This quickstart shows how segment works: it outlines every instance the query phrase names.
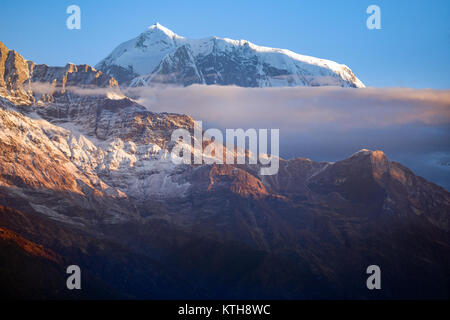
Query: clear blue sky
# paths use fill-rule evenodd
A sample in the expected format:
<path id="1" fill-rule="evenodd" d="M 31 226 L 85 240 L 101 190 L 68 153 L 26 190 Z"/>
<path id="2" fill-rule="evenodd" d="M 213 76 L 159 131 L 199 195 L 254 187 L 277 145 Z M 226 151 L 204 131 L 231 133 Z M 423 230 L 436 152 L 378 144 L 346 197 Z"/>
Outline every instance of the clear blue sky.
<path id="1" fill-rule="evenodd" d="M 154 1 L 52 0 L 31 1 L 15 0 L 2 2 L 0 12 L 0 39 L 8 48 L 17 50 L 28 59 L 52 65 L 63 65 L 67 62 L 95 64 L 120 43 L 138 35 L 149 25 L 158 22 L 179 34 L 187 37 L 198 38 L 214 35 L 236 39 L 245 39 L 260 45 L 287 48 L 299 53 L 333 60 L 348 65 L 367 86 L 381 87 L 450 88 L 450 0 L 409 1 L 405 0 L 347 0 L 343 1 L 255 0 L 228 0 Z M 67 30 L 65 23 L 67 18 L 66 7 L 72 4 L 80 5 L 82 13 L 82 30 Z M 366 7 L 371 4 L 380 5 L 382 30 L 367 30 L 366 25 Z"/>

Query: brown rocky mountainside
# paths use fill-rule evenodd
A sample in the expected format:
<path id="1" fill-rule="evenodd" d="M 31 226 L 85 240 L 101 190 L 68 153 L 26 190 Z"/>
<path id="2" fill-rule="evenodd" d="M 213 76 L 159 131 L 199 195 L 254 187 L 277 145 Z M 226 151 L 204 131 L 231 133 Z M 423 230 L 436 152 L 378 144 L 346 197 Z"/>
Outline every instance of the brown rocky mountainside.
<path id="1" fill-rule="evenodd" d="M 68 87 L 72 86 L 83 87 L 105 87 L 112 88 L 118 86 L 117 81 L 109 76 L 105 75 L 88 65 L 80 65 L 68 64 L 64 67 L 52 67 L 42 64 L 35 64 L 34 62 L 25 60 L 19 53 L 13 50 L 10 50 L 0 41 L 0 93 L 2 97 L 5 97 L 18 104 L 27 104 L 36 103 L 39 99 L 44 101 L 47 99 L 53 100 L 52 94 L 57 94 L 64 93 Z M 45 89 L 46 93 L 38 96 L 33 92 L 31 84 L 46 84 Z"/>
<path id="2" fill-rule="evenodd" d="M 400 164 L 389 160 L 382 151 L 361 150 L 348 158 L 334 163 L 316 162 L 301 158 L 281 160 L 278 175 L 259 176 L 259 165 L 176 165 L 170 160 L 171 134 L 177 128 L 193 129 L 194 119 L 185 115 L 152 112 L 119 92 L 115 80 L 88 66 L 46 67 L 26 60 L 0 43 L 0 269 L 3 275 L 0 279 L 1 295 L 19 298 L 340 298 L 450 298 L 450 195 L 445 189 L 425 180 Z M 84 296 L 73 295 L 65 290 L 65 268 L 70 264 L 79 264 L 86 275 Z M 366 268 L 374 263 L 382 269 L 382 291 L 369 291 L 366 287 Z M 11 279 L 21 279 L 20 290 L 11 285 Z M 39 86 L 53 86 L 54 90 L 42 93 Z"/>

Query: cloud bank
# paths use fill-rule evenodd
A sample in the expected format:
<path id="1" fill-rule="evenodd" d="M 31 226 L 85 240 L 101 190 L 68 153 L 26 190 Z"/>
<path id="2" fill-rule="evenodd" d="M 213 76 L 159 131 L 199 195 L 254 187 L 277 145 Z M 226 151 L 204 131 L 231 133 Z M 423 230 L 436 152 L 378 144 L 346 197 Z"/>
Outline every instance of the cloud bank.
<path id="1" fill-rule="evenodd" d="M 361 89 L 328 87 L 261 88 L 249 88 L 193 85 L 185 88 L 176 87 L 158 88 L 131 88 L 126 90 L 127 94 L 137 97 L 139 102 L 153 111 L 163 111 L 189 114 L 200 120 L 209 121 L 220 124 L 225 127 L 244 126 L 251 125 L 256 122 L 262 124 L 266 127 L 282 127 L 289 130 L 308 130 L 319 125 L 335 125 L 344 130 L 349 129 L 375 127 L 413 123 L 436 124 L 450 123 L 450 90 L 422 90 L 395 88 L 384 89 L 368 88 Z"/>

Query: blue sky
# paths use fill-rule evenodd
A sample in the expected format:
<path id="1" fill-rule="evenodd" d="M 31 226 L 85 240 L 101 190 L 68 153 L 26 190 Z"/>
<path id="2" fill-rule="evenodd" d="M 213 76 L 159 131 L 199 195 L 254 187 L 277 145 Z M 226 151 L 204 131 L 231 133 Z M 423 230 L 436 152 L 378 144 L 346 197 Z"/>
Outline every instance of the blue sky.
<path id="1" fill-rule="evenodd" d="M 28 1 L 16 0 L 2 3 L 0 14 L 0 39 L 8 48 L 18 50 L 25 58 L 52 65 L 63 65 L 67 62 L 95 64 L 122 42 L 138 35 L 149 25 L 158 22 L 179 34 L 187 37 L 198 38 L 214 35 L 236 39 L 245 39 L 260 45 L 287 48 L 299 53 L 333 60 L 348 65 L 366 85 L 377 87 L 404 87 L 450 89 L 450 0 L 410 1 L 403 0 L 387 1 L 374 0 L 318 1 L 268 0 L 214 1 L 210 0 L 180 1 L 116 1 L 54 0 Z M 82 13 L 82 30 L 67 30 L 65 23 L 67 18 L 66 7 L 72 4 L 80 5 Z M 367 30 L 366 25 L 366 7 L 376 3 L 381 9 L 382 30 Z"/>

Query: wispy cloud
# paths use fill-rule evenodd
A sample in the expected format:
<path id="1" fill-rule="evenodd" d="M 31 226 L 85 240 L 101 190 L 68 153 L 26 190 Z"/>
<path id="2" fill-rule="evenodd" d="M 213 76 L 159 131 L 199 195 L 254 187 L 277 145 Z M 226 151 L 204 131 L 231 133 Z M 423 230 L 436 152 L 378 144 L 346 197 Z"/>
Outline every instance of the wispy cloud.
<path id="1" fill-rule="evenodd" d="M 107 88 L 103 88 L 96 86 L 65 86 L 63 90 L 82 96 L 109 96 L 114 95 L 117 97 L 125 98 L 118 87 Z M 30 90 L 36 94 L 52 94 L 59 91 L 63 89 L 61 86 L 55 86 L 47 82 L 33 82 L 25 85 L 24 87 L 26 90 Z"/>

